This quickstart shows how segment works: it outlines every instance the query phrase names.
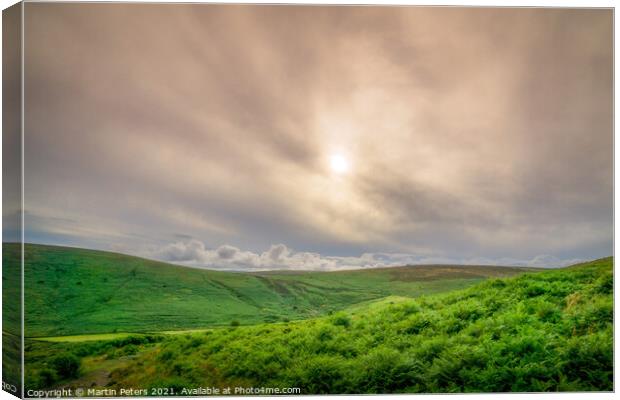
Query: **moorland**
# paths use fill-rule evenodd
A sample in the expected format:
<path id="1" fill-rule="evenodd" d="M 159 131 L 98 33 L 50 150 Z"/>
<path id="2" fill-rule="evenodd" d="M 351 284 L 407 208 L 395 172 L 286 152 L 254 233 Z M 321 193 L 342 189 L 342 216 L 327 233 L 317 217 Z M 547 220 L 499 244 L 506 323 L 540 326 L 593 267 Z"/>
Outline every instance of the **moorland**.
<path id="1" fill-rule="evenodd" d="M 138 388 L 168 388 L 172 395 L 187 394 L 182 390 L 200 387 L 299 387 L 302 394 L 327 393 L 393 393 L 612 390 L 613 316 L 613 258 L 551 270 L 494 266 L 413 266 L 332 272 L 225 272 L 185 267 L 113 253 L 54 246 L 27 245 L 25 254 L 26 312 L 26 389 L 84 387 L 105 389 Z M 10 342 L 12 325 L 10 320 L 2 339 Z M 4 255 L 17 249 L 6 243 Z M 5 273 L 5 279 L 18 279 Z"/>

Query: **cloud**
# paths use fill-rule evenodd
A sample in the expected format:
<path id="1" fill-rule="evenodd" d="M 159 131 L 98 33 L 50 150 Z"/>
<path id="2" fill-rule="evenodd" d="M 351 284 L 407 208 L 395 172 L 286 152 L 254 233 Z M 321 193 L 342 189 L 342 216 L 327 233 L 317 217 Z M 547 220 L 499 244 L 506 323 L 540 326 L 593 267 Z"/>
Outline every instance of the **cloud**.
<path id="1" fill-rule="evenodd" d="M 225 245 L 220 247 L 216 250 L 216 252 L 219 258 L 224 260 L 228 259 L 232 259 L 239 250 L 240 249 L 238 249 L 234 247 Z"/>
<path id="2" fill-rule="evenodd" d="M 209 262 L 205 255 L 206 250 L 202 242 L 195 240 L 191 240 L 186 242 L 178 242 L 170 244 L 161 249 L 156 255 L 156 257 L 165 260 L 175 262 Z"/>
<path id="3" fill-rule="evenodd" d="M 322 268 L 416 261 L 410 254 L 434 254 L 437 260 L 504 259 L 529 261 L 544 253 L 561 260 L 602 257 L 612 253 L 613 173 L 613 10 L 555 9 L 380 7 L 312 7 L 175 4 L 88 4 L 32 3 L 26 11 L 26 64 L 25 208 L 46 219 L 28 218 L 26 240 L 98 248 L 161 249 L 181 233 L 184 245 L 165 249 L 161 256 L 174 261 L 260 268 L 266 265 Z M 347 155 L 350 173 L 337 177 L 329 171 L 329 158 L 334 153 Z M 235 244 L 215 250 L 188 244 L 184 238 L 199 238 L 207 244 Z"/>
<path id="4" fill-rule="evenodd" d="M 273 261 L 276 262 L 280 261 L 284 259 L 289 256 L 290 252 L 288 248 L 284 245 L 282 244 L 272 245 L 271 247 L 267 252 L 268 257 Z"/>
<path id="5" fill-rule="evenodd" d="M 160 249 L 143 255 L 147 257 L 193 267 L 222 270 L 249 271 L 277 270 L 316 271 L 328 271 L 390 267 L 410 265 L 446 264 L 459 265 L 488 265 L 542 267 L 549 268 L 560 267 L 584 261 L 580 259 L 567 259 L 563 260 L 547 255 L 540 255 L 528 260 L 523 260 L 504 258 L 500 259 L 478 258 L 464 259 L 400 253 L 365 253 L 357 257 L 351 256 L 344 257 L 330 256 L 323 256 L 317 253 L 305 252 L 295 252 L 283 244 L 272 245 L 269 249 L 261 253 L 243 251 L 233 246 L 223 245 L 214 249 L 207 249 L 202 242 L 194 240 L 183 242 L 177 242 L 166 245 Z"/>

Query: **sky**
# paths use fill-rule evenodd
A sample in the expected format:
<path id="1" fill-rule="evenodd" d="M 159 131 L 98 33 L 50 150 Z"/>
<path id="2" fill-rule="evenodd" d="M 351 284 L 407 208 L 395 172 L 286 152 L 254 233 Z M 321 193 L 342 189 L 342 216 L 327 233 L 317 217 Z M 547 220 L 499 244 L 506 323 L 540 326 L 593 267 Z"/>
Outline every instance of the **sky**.
<path id="1" fill-rule="evenodd" d="M 226 270 L 294 269 L 327 270 L 435 263 L 559 266 L 613 254 L 612 10 L 597 9 L 262 6 L 155 4 L 26 4 L 25 18 L 25 235 L 27 241 L 116 251 L 198 267 Z"/>

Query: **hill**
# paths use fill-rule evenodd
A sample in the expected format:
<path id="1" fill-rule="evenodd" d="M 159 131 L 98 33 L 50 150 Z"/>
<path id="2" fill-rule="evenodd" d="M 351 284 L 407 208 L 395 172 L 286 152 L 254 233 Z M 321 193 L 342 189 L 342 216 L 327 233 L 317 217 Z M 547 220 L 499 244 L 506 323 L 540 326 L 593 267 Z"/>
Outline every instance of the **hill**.
<path id="1" fill-rule="evenodd" d="M 114 253 L 73 248 L 27 244 L 25 254 L 26 337 L 33 337 L 123 332 L 145 332 L 187 329 L 229 325 L 234 321 L 244 324 L 293 320 L 319 316 L 362 302 L 394 295 L 411 297 L 466 287 L 489 277 L 509 276 L 525 272 L 524 268 L 475 266 L 419 266 L 336 272 L 309 272 L 297 273 L 285 272 L 235 273 L 191 268 Z M 16 296 L 19 285 L 19 273 L 7 273 L 5 297 Z M 3 257 L 17 250 L 17 244 L 5 244 Z"/>
<path id="2" fill-rule="evenodd" d="M 100 342 L 64 343 L 28 341 L 27 370 L 33 388 L 58 386 L 116 388 L 170 388 L 175 395 L 183 395 L 182 388 L 205 387 L 299 387 L 302 394 L 333 393 L 594 391 L 613 391 L 613 277 L 612 258 L 572 267 L 509 278 L 488 280 L 466 289 L 420 297 L 415 299 L 394 296 L 350 308 L 331 315 L 302 321 L 214 329 L 198 333 L 163 336 L 139 336 Z M 74 354 L 75 375 L 65 379 L 54 370 L 54 354 Z"/>

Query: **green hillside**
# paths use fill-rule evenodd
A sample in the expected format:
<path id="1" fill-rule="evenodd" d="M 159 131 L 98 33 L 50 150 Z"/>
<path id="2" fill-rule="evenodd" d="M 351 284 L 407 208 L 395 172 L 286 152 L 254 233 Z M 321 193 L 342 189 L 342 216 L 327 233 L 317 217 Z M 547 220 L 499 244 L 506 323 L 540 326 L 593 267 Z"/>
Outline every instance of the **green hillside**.
<path id="1" fill-rule="evenodd" d="M 491 267 L 423 266 L 338 272 L 324 272 L 234 273 L 190 268 L 113 253 L 72 248 L 27 244 L 25 252 L 25 313 L 26 337 L 33 337 L 124 332 L 144 332 L 192 329 L 228 325 L 235 320 L 243 325 L 260 323 L 303 319 L 323 315 L 357 303 L 394 295 L 414 297 L 419 295 L 467 287 L 489 277 L 508 276 L 524 272 L 524 268 Z M 16 297 L 19 284 L 19 273 L 5 273 L 6 282 L 5 299 Z M 5 244 L 5 255 L 18 250 L 15 244 Z"/>
<path id="2" fill-rule="evenodd" d="M 20 290 L 21 284 L 20 279 L 21 275 L 20 271 L 21 257 L 20 250 L 18 245 L 12 245 L 7 247 L 5 243 L 3 250 L 2 267 L 2 324 L 3 328 L 2 341 L 2 381 L 10 385 L 21 386 L 16 384 L 21 381 L 21 296 Z M 19 388 L 16 394 L 21 394 L 21 388 Z"/>
<path id="3" fill-rule="evenodd" d="M 213 329 L 198 333 L 161 336 L 137 336 L 107 341 L 53 343 L 29 340 L 27 346 L 27 376 L 32 387 L 56 387 L 60 386 L 114 388 L 171 388 L 179 396 L 183 388 L 239 386 L 299 387 L 302 394 L 338 393 L 560 391 L 609 391 L 613 389 L 613 276 L 612 259 L 608 258 L 572 267 L 501 279 L 491 279 L 468 288 L 447 293 L 427 295 L 415 299 L 393 296 L 364 304 L 359 304 L 331 315 L 300 321 Z"/>

